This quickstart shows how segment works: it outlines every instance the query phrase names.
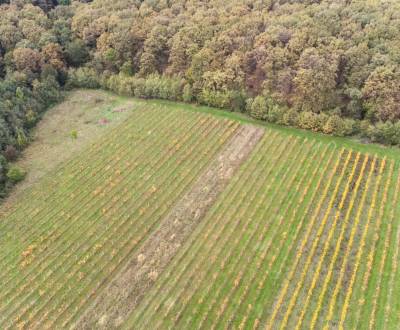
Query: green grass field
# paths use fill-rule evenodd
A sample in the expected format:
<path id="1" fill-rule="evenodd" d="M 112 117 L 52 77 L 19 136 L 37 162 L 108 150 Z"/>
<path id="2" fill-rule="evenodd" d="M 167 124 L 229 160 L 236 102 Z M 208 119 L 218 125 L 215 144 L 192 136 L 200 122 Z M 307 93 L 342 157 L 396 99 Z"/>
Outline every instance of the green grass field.
<path id="1" fill-rule="evenodd" d="M 234 174 L 165 268 L 152 264 L 157 276 L 133 309 L 115 324 L 130 329 L 254 329 L 396 329 L 400 323 L 400 252 L 400 151 L 266 125 L 264 135 Z M 213 116 L 210 109 L 188 106 L 190 111 L 182 110 L 185 106 L 166 102 L 128 99 L 133 109 L 120 124 L 111 127 L 68 160 L 48 172 L 46 176 L 20 193 L 0 216 L 0 328 L 52 329 L 76 326 L 82 316 L 105 291 L 111 290 L 109 284 L 132 259 L 139 258 L 138 251 L 157 229 L 163 228 L 163 220 L 184 195 L 248 120 L 223 112 Z M 125 299 L 137 299 L 127 292 Z M 100 320 L 107 315 L 97 315 Z"/>

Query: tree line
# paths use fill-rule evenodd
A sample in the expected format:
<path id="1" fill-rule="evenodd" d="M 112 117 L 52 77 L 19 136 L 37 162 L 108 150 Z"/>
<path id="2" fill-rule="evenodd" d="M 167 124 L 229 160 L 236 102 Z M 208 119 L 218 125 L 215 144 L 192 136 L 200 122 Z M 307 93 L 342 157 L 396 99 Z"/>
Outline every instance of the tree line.
<path id="1" fill-rule="evenodd" d="M 2 0 L 0 4 L 0 150 L 0 190 L 4 191 L 11 181 L 7 176 L 9 169 L 8 162 L 14 159 L 29 140 L 29 130 L 37 121 L 46 108 L 60 99 L 62 89 L 76 87 L 107 88 L 119 93 L 141 97 L 153 97 L 197 103 L 249 113 L 254 118 L 340 136 L 356 135 L 376 142 L 400 145 L 400 3 L 395 0 L 380 1 L 290 0 L 208 0 L 113 0 L 76 1 L 64 0 Z"/>

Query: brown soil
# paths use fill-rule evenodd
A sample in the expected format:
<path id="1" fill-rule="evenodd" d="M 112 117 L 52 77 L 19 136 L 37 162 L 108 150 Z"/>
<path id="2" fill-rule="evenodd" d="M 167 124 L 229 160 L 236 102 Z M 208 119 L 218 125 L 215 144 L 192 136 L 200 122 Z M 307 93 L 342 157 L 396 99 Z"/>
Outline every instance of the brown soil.
<path id="1" fill-rule="evenodd" d="M 120 326 L 129 314 L 141 300 L 145 293 L 153 284 L 204 216 L 219 194 L 225 187 L 236 170 L 249 155 L 264 134 L 263 129 L 248 125 L 240 126 L 236 133 L 211 163 L 190 189 L 161 222 L 159 226 L 116 277 L 109 283 L 95 300 L 91 306 L 78 321 L 75 327 L 82 329 L 93 328 L 108 329 Z"/>

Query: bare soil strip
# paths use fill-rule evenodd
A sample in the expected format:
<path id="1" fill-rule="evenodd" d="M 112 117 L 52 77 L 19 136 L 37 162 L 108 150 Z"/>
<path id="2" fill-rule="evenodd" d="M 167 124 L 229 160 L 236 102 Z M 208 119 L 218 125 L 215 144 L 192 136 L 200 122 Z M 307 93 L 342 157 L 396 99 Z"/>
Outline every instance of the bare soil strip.
<path id="1" fill-rule="evenodd" d="M 146 241 L 130 261 L 94 301 L 92 305 L 76 323 L 75 327 L 80 329 L 97 328 L 106 329 L 118 327 L 141 300 L 145 293 L 153 284 L 204 216 L 217 197 L 224 189 L 238 167 L 249 155 L 264 134 L 264 129 L 249 125 L 242 125 L 230 140 L 188 191 L 163 220 L 158 228 Z"/>

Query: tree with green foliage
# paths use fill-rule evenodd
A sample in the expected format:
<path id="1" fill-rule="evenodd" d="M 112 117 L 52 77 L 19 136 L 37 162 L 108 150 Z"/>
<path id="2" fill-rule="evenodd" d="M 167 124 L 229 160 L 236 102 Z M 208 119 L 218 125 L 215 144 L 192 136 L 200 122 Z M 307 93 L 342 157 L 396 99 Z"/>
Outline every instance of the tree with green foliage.
<path id="1" fill-rule="evenodd" d="M 393 144 L 396 140 L 396 126 L 400 119 L 400 45 L 398 35 L 400 20 L 400 1 L 353 1 L 333 2 L 328 0 L 316 1 L 225 1 L 107 0 L 80 1 L 58 0 L 19 0 L 0 2 L 0 123 L 1 153 L 8 146 L 17 147 L 22 133 L 28 136 L 29 130 L 37 121 L 44 110 L 60 98 L 60 89 L 79 87 L 96 88 L 102 86 L 123 94 L 146 98 L 151 97 L 200 103 L 236 111 L 246 111 L 255 118 L 337 135 L 359 134 L 379 142 Z"/>
<path id="2" fill-rule="evenodd" d="M 369 115 L 382 121 L 386 121 L 388 120 L 395 121 L 400 119 L 400 69 L 399 71 L 393 66 L 388 67 L 380 66 L 374 70 L 368 78 L 363 89 L 363 97 L 365 100 Z"/>

